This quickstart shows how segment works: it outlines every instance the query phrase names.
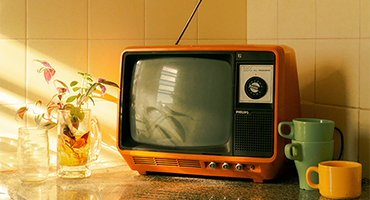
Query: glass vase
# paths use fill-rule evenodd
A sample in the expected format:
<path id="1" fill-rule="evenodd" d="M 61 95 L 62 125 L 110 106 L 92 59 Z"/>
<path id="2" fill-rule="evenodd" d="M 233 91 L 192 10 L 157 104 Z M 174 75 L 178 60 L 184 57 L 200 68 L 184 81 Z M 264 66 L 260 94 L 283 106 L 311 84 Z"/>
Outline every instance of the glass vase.
<path id="1" fill-rule="evenodd" d="M 90 163 L 97 159 L 100 151 L 101 135 L 99 125 L 97 120 L 91 118 L 91 110 L 87 109 L 72 110 L 62 110 L 58 111 L 58 129 L 57 152 L 57 175 L 62 178 L 83 178 L 91 176 Z"/>

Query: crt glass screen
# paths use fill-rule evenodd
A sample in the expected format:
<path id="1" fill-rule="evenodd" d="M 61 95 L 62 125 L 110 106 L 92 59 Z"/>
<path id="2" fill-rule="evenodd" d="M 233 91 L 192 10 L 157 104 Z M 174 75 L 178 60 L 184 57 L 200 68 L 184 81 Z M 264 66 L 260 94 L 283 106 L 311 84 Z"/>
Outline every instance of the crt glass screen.
<path id="1" fill-rule="evenodd" d="M 173 57 L 169 58 L 141 59 L 134 64 L 132 84 L 130 117 L 131 115 L 131 136 L 136 142 L 150 144 L 166 146 L 180 146 L 189 147 L 223 145 L 229 141 L 232 128 L 233 104 L 233 70 L 231 64 L 225 61 L 205 58 Z"/>

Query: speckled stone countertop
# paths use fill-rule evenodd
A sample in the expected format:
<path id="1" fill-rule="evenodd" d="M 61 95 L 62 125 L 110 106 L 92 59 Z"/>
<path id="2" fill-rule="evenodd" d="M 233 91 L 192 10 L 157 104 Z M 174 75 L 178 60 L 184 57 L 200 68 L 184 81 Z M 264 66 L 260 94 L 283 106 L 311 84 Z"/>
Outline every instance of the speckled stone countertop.
<path id="1" fill-rule="evenodd" d="M 88 199 L 92 200 L 99 199 L 105 199 L 109 200 L 120 199 L 208 199 L 233 199 L 237 200 L 246 199 L 299 199 L 303 200 L 320 199 L 326 199 L 319 194 L 318 190 L 306 191 L 299 188 L 297 175 L 294 168 L 290 169 L 285 173 L 274 180 L 261 183 L 255 183 L 251 180 L 239 179 L 217 178 L 162 174 L 140 175 L 135 171 L 131 171 L 125 163 L 122 162 L 106 168 L 99 168 L 93 169 L 91 177 L 84 179 L 63 179 L 55 177 L 55 173 L 51 172 L 49 178 L 43 183 L 30 185 L 21 183 L 16 172 L 17 171 L 0 172 L 0 200 L 9 199 L 25 199 L 29 200 L 38 199 Z M 364 180 L 362 187 L 362 196 L 358 199 L 369 199 L 369 181 Z"/>

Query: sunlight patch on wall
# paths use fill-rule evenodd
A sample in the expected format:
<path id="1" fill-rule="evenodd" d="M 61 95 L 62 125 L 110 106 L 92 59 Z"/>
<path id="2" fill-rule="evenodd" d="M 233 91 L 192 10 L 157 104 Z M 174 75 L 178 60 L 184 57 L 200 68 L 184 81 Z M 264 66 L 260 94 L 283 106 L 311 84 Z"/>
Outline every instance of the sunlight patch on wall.
<path id="1" fill-rule="evenodd" d="M 20 102 L 22 101 L 22 97 L 24 100 L 24 97 L 18 96 L 20 95 L 15 94 L 11 91 L 4 90 L 4 88 L 0 87 L 0 104 L 6 104 L 10 102 Z"/>
<path id="2" fill-rule="evenodd" d="M 17 120 L 15 116 L 15 112 L 18 108 L 20 106 L 16 105 L 7 105 L 5 106 L 0 106 L 0 137 L 7 137 L 11 138 L 16 139 L 18 135 L 18 128 L 25 125 L 25 121 L 21 120 Z"/>
<path id="3" fill-rule="evenodd" d="M 25 87 L 26 76 L 25 71 L 25 40 L 0 40 L 0 97 L 0 104 L 7 104 L 24 103 Z"/>

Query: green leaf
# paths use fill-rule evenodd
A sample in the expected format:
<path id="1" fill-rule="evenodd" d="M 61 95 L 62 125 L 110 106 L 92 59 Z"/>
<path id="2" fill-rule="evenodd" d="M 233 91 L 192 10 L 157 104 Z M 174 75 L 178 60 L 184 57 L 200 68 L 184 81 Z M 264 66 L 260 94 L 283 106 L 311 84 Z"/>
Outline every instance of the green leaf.
<path id="1" fill-rule="evenodd" d="M 79 87 L 75 87 L 71 89 L 75 92 L 79 90 L 81 88 Z"/>
<path id="2" fill-rule="evenodd" d="M 101 82 L 103 83 L 101 84 L 103 84 L 115 87 L 119 88 L 119 87 L 116 83 L 109 81 L 105 80 Z"/>
<path id="3" fill-rule="evenodd" d="M 94 107 L 95 105 L 95 103 L 92 97 L 90 96 L 89 95 L 89 99 L 92 101 L 93 105 Z"/>
<path id="4" fill-rule="evenodd" d="M 83 113 L 82 109 L 78 109 L 78 111 L 77 116 L 80 121 L 84 121 L 83 120 L 85 116 L 84 115 L 84 111 Z"/>
<path id="5" fill-rule="evenodd" d="M 64 87 L 65 91 L 69 92 L 69 88 L 68 87 L 64 82 L 57 79 L 54 80 L 54 85 L 56 81 L 57 82 L 59 83 Z"/>
<path id="6" fill-rule="evenodd" d="M 45 67 L 41 67 L 37 69 L 37 73 L 40 74 L 46 69 Z"/>
<path id="7" fill-rule="evenodd" d="M 38 127 L 39 126 L 40 126 L 42 120 L 44 116 L 44 113 L 40 114 L 35 116 L 35 121 Z"/>
<path id="8" fill-rule="evenodd" d="M 90 96 L 93 92 L 94 90 L 95 92 L 97 85 L 98 87 L 98 83 L 94 83 L 87 91 L 85 95 L 86 97 Z"/>
<path id="9" fill-rule="evenodd" d="M 68 103 L 70 103 L 74 101 L 77 97 L 77 95 L 73 95 L 73 96 L 68 97 L 66 101 Z"/>
<path id="10" fill-rule="evenodd" d="M 53 122 L 50 122 L 46 123 L 41 126 L 42 128 L 51 129 L 57 125 L 57 123 Z"/>
<path id="11" fill-rule="evenodd" d="M 78 84 L 78 81 L 72 81 L 70 84 L 71 88 L 72 87 Z"/>
<path id="12" fill-rule="evenodd" d="M 80 120 L 78 121 L 83 121 L 84 117 L 84 113 L 82 109 L 77 107 L 74 107 L 70 112 L 70 113 L 72 117 L 76 117 Z"/>
<path id="13" fill-rule="evenodd" d="M 66 110 L 72 110 L 75 106 L 72 104 L 69 103 L 65 105 L 64 108 Z"/>
<path id="14" fill-rule="evenodd" d="M 19 108 L 16 113 L 16 116 L 18 116 L 22 119 L 23 119 L 25 114 L 28 110 L 29 109 L 25 106 L 20 108 Z"/>
<path id="15" fill-rule="evenodd" d="M 42 101 L 41 100 L 37 100 L 39 101 L 35 102 L 34 106 L 35 110 L 36 108 L 40 108 L 42 105 Z"/>
<path id="16" fill-rule="evenodd" d="M 79 95 L 81 96 L 77 96 L 77 100 L 75 101 L 77 101 L 77 105 L 81 104 L 83 101 L 84 97 L 83 96 L 85 95 Z"/>

